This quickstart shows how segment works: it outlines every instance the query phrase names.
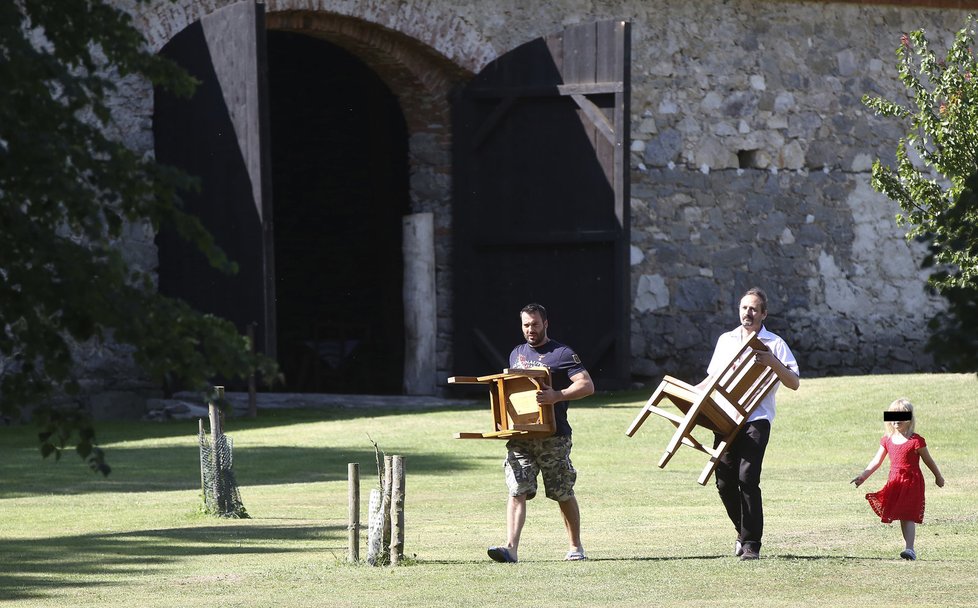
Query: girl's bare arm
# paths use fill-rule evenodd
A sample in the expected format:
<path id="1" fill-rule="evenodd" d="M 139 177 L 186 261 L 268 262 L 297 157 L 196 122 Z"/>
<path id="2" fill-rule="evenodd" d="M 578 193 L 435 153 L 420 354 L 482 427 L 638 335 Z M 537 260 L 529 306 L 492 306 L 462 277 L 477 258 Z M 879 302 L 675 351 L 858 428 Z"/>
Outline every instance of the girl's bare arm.
<path id="1" fill-rule="evenodd" d="M 881 465 L 886 456 L 886 452 L 884 447 L 880 446 L 877 452 L 864 471 L 849 482 L 855 484 L 857 488 L 876 471 Z"/>
<path id="2" fill-rule="evenodd" d="M 921 459 L 934 475 L 935 477 L 935 482 L 938 487 L 943 487 L 945 482 L 944 478 L 935 462 L 929 453 L 927 447 L 923 447 L 917 450 L 917 452 Z"/>

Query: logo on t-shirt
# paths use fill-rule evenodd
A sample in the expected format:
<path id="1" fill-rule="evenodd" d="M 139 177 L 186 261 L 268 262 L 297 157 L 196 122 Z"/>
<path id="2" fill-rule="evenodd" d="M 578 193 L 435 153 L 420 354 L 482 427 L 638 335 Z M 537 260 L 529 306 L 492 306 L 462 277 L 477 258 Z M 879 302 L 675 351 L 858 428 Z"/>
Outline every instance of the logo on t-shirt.
<path id="1" fill-rule="evenodd" d="M 517 356 L 516 366 L 513 366 L 517 369 L 532 369 L 536 368 L 545 369 L 550 369 L 540 360 L 531 361 L 522 353 Z M 542 360 L 543 355 L 539 356 Z"/>

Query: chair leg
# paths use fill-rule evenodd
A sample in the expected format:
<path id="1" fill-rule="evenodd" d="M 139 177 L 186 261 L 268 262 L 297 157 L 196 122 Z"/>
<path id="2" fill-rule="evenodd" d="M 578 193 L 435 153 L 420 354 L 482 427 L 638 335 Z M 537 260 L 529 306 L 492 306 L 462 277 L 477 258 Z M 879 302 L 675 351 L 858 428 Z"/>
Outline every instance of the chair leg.
<path id="1" fill-rule="evenodd" d="M 677 425 L 677 429 L 666 448 L 664 453 L 659 462 L 659 467 L 664 468 L 682 443 L 684 438 L 689 436 L 691 430 L 695 425 L 695 421 L 700 412 L 702 399 L 695 403 L 690 407 L 680 425 Z"/>
<path id="2" fill-rule="evenodd" d="M 646 404 L 641 411 L 628 428 L 625 433 L 628 437 L 632 437 L 642 425 L 651 413 Z"/>
<path id="3" fill-rule="evenodd" d="M 707 464 L 702 471 L 700 476 L 698 479 L 698 483 L 703 486 L 707 485 L 708 481 L 713 474 L 719 462 L 719 457 L 711 456 Z"/>
<path id="4" fill-rule="evenodd" d="M 651 413 L 650 408 L 656 405 L 661 400 L 663 391 L 662 384 L 659 385 L 640 412 L 633 421 L 626 431 L 627 436 L 632 437 L 642 425 Z"/>
<path id="5" fill-rule="evenodd" d="M 710 459 L 703 469 L 698 480 L 698 484 L 705 486 L 717 467 L 721 458 L 727 450 L 729 443 L 727 437 L 718 443 L 716 447 L 709 451 Z"/>

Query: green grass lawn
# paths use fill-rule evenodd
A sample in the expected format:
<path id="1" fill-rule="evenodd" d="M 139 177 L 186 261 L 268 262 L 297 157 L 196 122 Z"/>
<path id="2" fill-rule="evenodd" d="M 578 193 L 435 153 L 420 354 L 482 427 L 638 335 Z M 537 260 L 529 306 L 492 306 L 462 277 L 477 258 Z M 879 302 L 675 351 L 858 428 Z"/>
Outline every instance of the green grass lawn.
<path id="1" fill-rule="evenodd" d="M 978 452 L 974 439 L 978 423 L 978 382 L 974 375 L 892 375 L 804 380 L 798 392 L 782 389 L 763 478 L 766 524 L 762 561 L 745 564 L 730 556 L 734 534 L 713 487 L 695 484 L 705 456 L 683 447 L 664 471 L 655 466 L 673 428 L 661 419 L 650 419 L 633 439 L 623 433 L 647 397 L 647 391 L 597 396 L 572 404 L 571 417 L 587 562 L 565 563 L 566 538 L 556 505 L 541 496 L 531 502 L 518 565 L 495 564 L 486 558 L 486 546 L 504 541 L 506 492 L 502 476 L 503 442 L 452 440 L 452 432 L 484 430 L 490 415 L 480 407 L 405 413 L 338 409 L 261 411 L 258 420 L 230 419 L 226 430 L 235 443 L 234 466 L 249 520 L 223 520 L 200 514 L 197 422 L 101 424 L 98 433 L 114 471 L 108 479 L 95 478 L 71 452 L 59 463 L 40 459 L 32 427 L 0 428 L 0 603 L 13 606 L 144 607 L 207 606 L 609 606 L 972 606 L 978 605 Z M 926 523 L 918 528 L 918 562 L 903 562 L 900 526 L 880 524 L 862 496 L 885 483 L 886 464 L 859 490 L 848 483 L 875 453 L 882 430 L 882 410 L 899 395 L 908 397 L 917 406 L 918 427 L 948 482 L 939 490 L 928 470 Z M 388 453 L 406 456 L 406 563 L 396 568 L 347 564 L 347 462 L 361 462 L 363 517 L 376 472 L 371 437 Z"/>

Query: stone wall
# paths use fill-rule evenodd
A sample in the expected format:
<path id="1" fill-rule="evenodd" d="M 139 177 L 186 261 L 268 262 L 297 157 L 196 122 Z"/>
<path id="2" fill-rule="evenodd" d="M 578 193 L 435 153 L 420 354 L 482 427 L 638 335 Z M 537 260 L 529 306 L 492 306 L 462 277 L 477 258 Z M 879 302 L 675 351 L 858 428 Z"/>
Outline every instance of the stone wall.
<path id="1" fill-rule="evenodd" d="M 604 19 L 624 19 L 632 22 L 631 163 L 632 197 L 632 366 L 637 381 L 654 381 L 664 373 L 700 374 L 718 334 L 736 324 L 735 305 L 744 289 L 758 284 L 771 296 L 769 328 L 782 334 L 794 348 L 805 375 L 928 370 L 933 365 L 922 352 L 926 319 L 942 306 L 923 292 L 922 252 L 907 244 L 893 219 L 897 208 L 868 186 L 872 159 L 891 160 L 900 126 L 874 118 L 859 101 L 865 93 L 896 97 L 902 90 L 895 77 L 895 48 L 902 32 L 923 27 L 935 43 L 948 42 L 965 21 L 966 11 L 869 3 L 689 0 L 549 0 L 543 3 L 520 0 L 268 0 L 269 25 L 297 28 L 312 19 L 325 31 L 349 32 L 365 59 L 391 57 L 377 72 L 405 76 L 391 88 L 403 97 L 410 126 L 413 212 L 434 212 L 438 243 L 439 371 L 451 369 L 450 139 L 444 106 L 446 91 L 504 52 L 569 25 Z M 139 14 L 137 21 L 156 49 L 191 22 L 229 2 L 225 0 L 159 0 Z M 131 139 L 136 148 L 151 150 L 146 93 L 136 85 L 121 97 Z M 135 248 L 143 252 L 146 239 L 134 239 Z M 430 69 L 439 72 L 427 82 L 423 75 Z"/>
<path id="2" fill-rule="evenodd" d="M 860 100 L 863 94 L 898 95 L 894 52 L 902 32 L 922 27 L 941 43 L 964 24 L 964 12 L 837 3 L 696 2 L 658 5 L 659 19 L 633 18 L 632 154 L 633 374 L 653 378 L 677 367 L 674 352 L 686 353 L 679 367 L 690 373 L 704 369 L 717 333 L 736 324 L 735 307 L 741 293 L 755 283 L 767 290 L 771 299 L 768 327 L 784 336 L 796 351 L 803 372 L 810 375 L 908 371 L 933 367 L 923 350 L 926 319 L 942 306 L 923 292 L 924 275 L 918 269 L 922 251 L 907 244 L 894 220 L 896 207 L 869 187 L 871 163 L 877 157 L 892 163 L 899 125 L 872 117 Z"/>

